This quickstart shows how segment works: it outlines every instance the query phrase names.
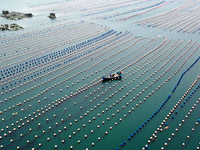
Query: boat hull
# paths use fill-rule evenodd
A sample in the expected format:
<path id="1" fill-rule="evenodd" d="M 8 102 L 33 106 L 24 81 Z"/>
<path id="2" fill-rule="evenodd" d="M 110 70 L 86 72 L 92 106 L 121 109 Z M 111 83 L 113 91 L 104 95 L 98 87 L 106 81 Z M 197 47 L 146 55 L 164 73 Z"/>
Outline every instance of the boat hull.
<path id="1" fill-rule="evenodd" d="M 103 81 L 116 80 L 118 80 L 122 78 L 122 75 L 120 75 L 116 77 L 102 77 Z"/>

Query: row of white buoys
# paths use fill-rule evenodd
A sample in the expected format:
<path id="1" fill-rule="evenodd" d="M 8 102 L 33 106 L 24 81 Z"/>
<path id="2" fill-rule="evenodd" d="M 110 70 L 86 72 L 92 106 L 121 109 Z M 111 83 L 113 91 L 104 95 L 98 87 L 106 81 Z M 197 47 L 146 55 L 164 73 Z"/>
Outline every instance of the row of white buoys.
<path id="1" fill-rule="evenodd" d="M 55 86 L 56 86 L 56 85 L 55 84 Z M 52 95 L 53 95 L 53 94 L 52 93 Z"/>
<path id="2" fill-rule="evenodd" d="M 193 32 L 198 28 L 196 22 L 198 21 L 197 18 L 199 18 L 199 10 L 195 9 L 195 4 L 199 3 L 197 2 L 192 2 L 194 3 L 185 4 L 181 6 L 179 6 L 179 9 L 176 8 L 164 13 L 145 19 L 135 22 L 136 23 L 143 25 L 149 24 L 148 27 L 152 26 L 154 27 L 158 26 L 160 28 L 170 29 L 172 31 L 180 27 L 182 27 L 176 31 L 186 31 L 191 30 L 188 32 Z M 192 12 L 190 13 L 187 12 L 188 7 L 193 7 Z M 182 11 L 182 15 L 180 15 L 180 11 Z M 185 29 L 186 28 L 188 29 Z"/>
<path id="3" fill-rule="evenodd" d="M 157 131 L 161 131 L 159 132 L 161 133 L 164 129 L 168 129 L 168 125 L 167 127 L 168 124 L 166 123 L 168 119 L 172 114 L 178 107 L 181 103 L 179 102 L 183 101 L 183 100 L 187 95 L 192 88 L 194 87 L 195 83 L 199 80 L 200 76 L 198 76 L 198 77 L 190 87 L 185 93 L 182 97 L 174 107 L 175 108 L 172 108 L 168 115 L 167 115 L 163 121 L 159 126 L 160 127 L 156 129 L 158 130 L 154 132 L 156 133 L 153 134 L 153 137 L 155 137 L 154 134 L 155 134 L 159 133 Z M 168 138 L 168 141 L 172 141 L 171 140 L 175 135 L 176 134 L 172 133 L 172 138 Z M 149 144 L 154 141 L 151 140 L 153 139 L 151 136 L 149 141 L 148 139 L 148 144 Z M 195 92 L 191 92 L 194 94 L 199 87 L 199 86 L 193 91 Z M 200 102 L 198 101 L 197 100 L 195 105 L 194 103 L 195 108 L 196 107 L 196 105 Z M 190 111 L 189 110 L 188 115 L 190 115 L 192 111 Z M 183 124 L 179 124 L 179 129 L 182 125 Z M 175 131 L 178 132 L 178 128 L 176 128 Z M 163 144 L 166 146 L 169 144 L 167 143 Z M 186 114 L 185 118 L 187 119 L 188 117 Z M 186 122 L 184 121 L 186 120 L 182 120 L 182 123 Z M 174 116 L 172 116 L 172 119 L 174 119 Z M 187 136 L 188 140 L 190 136 Z M 190 93 L 190 96 L 188 96 L 189 99 L 191 95 Z M 186 143 L 183 143 L 183 147 L 185 144 Z M 177 111 L 174 113 L 177 114 Z M 158 135 L 156 135 L 156 138 L 157 138 Z M 160 148 L 163 149 L 164 149 L 164 147 Z M 183 105 L 180 106 L 183 107 Z M 166 125 L 165 126 L 165 127 L 162 126 Z M 194 129 L 191 130 L 194 131 Z M 187 98 L 186 101 L 188 100 Z M 192 107 L 193 108 L 194 110 L 194 107 Z M 184 103 L 185 105 L 185 102 Z"/>
<path id="4" fill-rule="evenodd" d="M 33 120 L 32 118 L 31 120 Z M 53 94 L 52 93 L 52 95 L 53 95 Z"/>
<path id="5" fill-rule="evenodd" d="M 144 1 L 132 2 L 131 2 L 127 0 L 123 1 L 123 3 L 121 2 L 117 2 L 112 0 L 110 1 L 103 1 L 105 2 L 97 1 L 94 2 L 88 1 L 87 0 L 87 5 L 85 5 L 86 2 L 84 1 L 75 2 L 77 1 L 70 2 L 72 1 L 61 2 L 57 2 L 53 4 L 52 3 L 44 5 L 33 6 L 32 8 L 33 10 L 42 11 L 52 11 L 63 14 L 67 13 L 80 12 L 83 14 L 87 15 L 85 16 L 90 15 L 100 13 L 105 10 L 110 11 L 114 9 L 125 7 L 132 5 L 140 4 L 140 3 Z"/>
<path id="6" fill-rule="evenodd" d="M 33 66 L 33 68 L 34 68 L 34 67 Z M 27 69 L 27 71 L 28 71 L 28 70 Z"/>
<path id="7" fill-rule="evenodd" d="M 196 52 L 196 48 L 187 59 L 186 60 L 190 57 L 191 57 L 191 55 L 192 55 L 195 50 Z M 176 61 L 180 59 L 179 57 Z M 174 64 L 169 68 L 170 69 Z M 183 65 L 179 66 L 182 67 L 182 66 Z M 183 55 L 185 55 L 184 53 Z M 180 57 L 182 57 L 181 55 Z M 188 50 L 187 49 L 187 51 L 188 51 Z M 161 74 L 161 76 L 162 76 L 162 75 Z M 167 80 L 166 81 L 167 83 Z M 156 89 L 156 91 L 157 91 L 157 90 Z"/>
<path id="8" fill-rule="evenodd" d="M 17 51 L 17 56 L 20 49 L 20 45 L 23 45 L 23 40 L 29 39 L 29 44 L 31 41 L 34 42 L 41 42 L 39 43 L 34 43 L 35 44 L 39 44 L 40 46 L 42 39 L 48 38 L 52 38 L 50 37 L 54 35 L 52 34 L 57 34 L 57 32 L 60 32 L 61 34 L 59 34 L 60 36 L 57 38 L 68 38 L 67 36 L 72 34 L 70 33 L 63 33 L 66 32 L 71 32 L 73 31 L 73 36 L 71 37 L 74 37 L 79 36 L 75 34 L 75 32 L 77 29 L 74 31 L 74 30 L 65 30 L 67 29 L 61 27 L 59 30 L 55 29 L 56 28 L 48 29 L 47 32 L 45 28 L 44 31 L 42 31 L 38 33 L 33 33 L 30 35 L 22 36 L 23 39 L 19 38 L 18 39 L 19 43 L 19 47 Z M 107 30 L 101 30 L 102 27 L 100 25 L 98 29 L 96 26 L 97 25 L 93 25 L 88 23 L 85 23 L 81 24 L 81 26 L 82 30 L 80 31 L 83 33 L 80 35 L 85 37 L 83 38 L 88 38 L 88 36 L 92 36 L 90 35 L 94 33 L 92 31 L 96 30 L 101 32 Z M 31 50 L 30 50 L 32 46 L 31 45 L 27 45 L 29 46 L 26 46 L 26 49 L 32 53 L 32 52 L 43 51 L 39 53 L 44 53 L 44 48 L 36 50 L 37 51 Z M 36 39 L 36 41 L 32 40 L 32 39 L 34 34 L 34 37 L 36 34 L 36 38 L 40 37 L 40 40 Z M 92 26 L 88 28 L 91 28 L 90 32 L 86 32 L 87 29 L 89 25 Z M 48 43 L 48 50 L 50 46 L 49 45 L 53 44 L 55 43 Z M 77 27 L 75 26 L 74 28 L 73 26 L 69 28 L 72 29 Z M 7 40 L 5 41 L 10 41 L 11 44 L 11 40 Z M 64 32 L 62 31 L 60 30 L 64 30 Z M 73 39 L 70 41 L 74 41 Z M 32 55 L 31 57 L 28 58 L 32 58 Z M 37 56 L 39 54 L 38 52 Z M 42 33 L 44 34 L 39 34 Z M 62 34 L 63 34 L 64 35 L 60 35 Z M 33 43 L 31 44 L 33 45 Z M 9 45 L 9 42 L 8 43 Z"/>
<path id="9" fill-rule="evenodd" d="M 84 94 L 85 94 L 87 90 L 93 88 L 96 90 L 93 92 L 91 91 L 87 93 L 91 93 L 92 94 L 87 94 L 88 100 L 86 103 L 87 104 L 89 104 L 93 102 L 93 101 L 97 101 L 99 100 L 101 96 L 97 96 L 102 94 L 100 93 L 97 93 L 98 91 L 99 89 L 100 91 L 100 87 L 98 90 L 99 84 L 100 82 L 99 81 L 100 77 L 97 81 L 97 79 L 93 80 L 89 77 L 89 79 L 85 76 L 84 80 L 79 79 L 79 83 L 76 83 L 77 79 L 75 78 L 76 76 L 76 72 L 78 76 L 77 68 L 72 69 L 73 71 L 71 77 L 66 79 L 64 80 L 66 81 L 61 80 L 64 83 L 69 82 L 70 84 L 67 83 L 65 86 L 67 85 L 69 90 L 70 88 L 72 91 L 72 93 L 71 94 L 68 90 L 67 94 L 69 93 L 72 95 L 67 95 L 61 99 L 55 100 L 51 100 L 44 108 L 42 105 L 45 105 L 43 104 L 41 105 L 42 102 L 42 100 L 40 100 L 36 101 L 40 104 L 37 105 L 42 108 L 39 109 L 32 112 L 34 113 L 28 117 L 24 119 L 19 119 L 21 122 L 21 120 L 28 123 L 26 124 L 31 124 L 31 122 L 35 122 L 37 119 L 35 118 L 38 118 L 43 119 L 43 112 L 41 111 L 44 111 L 45 115 L 47 112 L 50 116 L 52 113 L 52 117 L 55 119 L 59 118 L 60 117 L 56 112 L 54 115 L 55 110 L 54 108 L 58 106 L 62 106 L 62 101 L 66 101 L 64 100 L 69 99 L 72 101 L 67 101 L 74 105 L 74 107 L 67 109 L 68 112 L 69 110 L 69 117 L 66 117 L 62 119 L 59 121 L 55 122 L 55 124 L 51 126 L 49 126 L 49 130 L 53 129 L 55 126 L 57 130 L 59 128 L 58 132 L 54 132 L 52 135 L 52 137 L 54 137 L 58 135 L 58 134 L 63 132 L 63 129 L 60 128 L 60 124 L 61 126 L 62 122 L 66 121 L 66 118 L 70 120 L 68 123 L 67 128 L 68 129 L 67 132 L 68 134 L 68 131 L 72 131 L 72 134 L 68 135 L 72 137 L 68 140 L 73 140 L 77 137 L 75 136 L 77 132 L 78 131 L 72 130 L 74 129 L 74 125 L 77 122 L 83 125 L 83 128 L 80 126 L 79 130 L 80 129 L 85 132 L 86 131 L 82 129 L 85 128 L 90 128 L 90 123 L 94 122 L 100 118 L 103 118 L 102 115 L 96 115 L 91 118 L 89 118 L 88 122 L 84 119 L 88 119 L 83 117 L 85 116 L 89 116 L 88 114 L 96 111 L 94 110 L 97 109 L 100 104 L 103 109 L 102 113 L 103 115 L 104 117 L 105 115 L 103 114 L 107 114 L 107 112 L 111 112 L 111 108 L 114 109 L 112 108 L 116 109 L 115 105 L 116 106 L 122 105 L 122 107 L 121 108 L 127 112 L 124 114 L 123 115 L 124 118 L 127 118 L 128 114 L 132 114 L 130 113 L 135 109 L 128 110 L 126 109 L 130 106 L 131 107 L 132 100 L 131 100 L 128 102 L 126 102 L 126 99 L 131 95 L 131 91 L 130 94 L 127 92 L 125 92 L 121 98 L 121 102 L 120 99 L 117 103 L 117 101 L 112 105 L 106 106 L 108 101 L 111 100 L 113 100 L 113 96 L 117 94 L 119 94 L 122 92 L 112 91 L 111 93 L 107 94 L 110 90 L 114 89 L 118 85 L 121 87 L 118 87 L 122 89 L 122 91 L 125 91 L 129 85 L 130 85 L 134 82 L 128 82 L 129 79 L 132 80 L 131 77 L 134 78 L 132 75 L 128 75 L 127 71 L 124 76 L 124 80 L 122 80 L 123 82 L 125 81 L 124 85 L 119 85 L 119 84 L 115 85 L 111 86 L 108 84 L 110 83 L 106 84 L 110 86 L 105 86 L 106 88 L 104 93 L 104 90 L 102 95 L 103 95 L 107 97 L 107 101 L 106 99 L 102 101 L 102 104 L 100 102 L 99 104 L 89 108 L 90 109 L 85 110 L 86 113 L 83 113 L 80 117 L 80 119 L 76 118 L 74 118 L 74 114 L 72 113 L 71 115 L 70 110 L 72 110 L 74 108 L 78 108 L 79 106 L 79 102 L 78 100 L 74 101 L 75 99 L 74 97 L 79 93 L 78 91 L 80 90 L 81 93 L 81 89 Z M 51 87 L 50 85 L 49 92 L 51 88 L 52 89 L 54 90 L 57 88 L 59 93 L 60 92 L 63 94 L 64 94 L 64 90 L 63 87 L 58 88 L 61 83 L 60 81 L 58 82 L 60 76 L 61 78 L 62 74 L 61 73 L 61 77 L 59 74 L 57 76 L 53 74 L 57 71 L 53 72 L 52 76 L 55 76 L 51 78 L 54 79 L 52 81 L 54 81 L 54 84 L 53 82 Z M 102 121 L 103 126 L 104 125 L 108 125 L 107 124 L 108 121 L 112 121 L 112 117 L 116 117 L 120 116 L 112 112 L 111 116 L 106 117 L 106 119 Z M 136 62 L 140 63 L 140 65 L 138 64 L 142 68 L 137 69 L 134 74 L 139 73 L 139 71 L 143 70 L 146 66 L 145 66 L 146 64 L 145 63 L 143 69 L 142 67 L 140 61 L 141 59 L 140 59 Z M 131 68 L 133 64 L 129 65 L 128 65 L 121 69 L 124 71 L 128 70 L 130 74 L 130 68 Z M 102 72 L 100 68 L 100 70 L 96 69 L 98 70 L 92 72 L 94 78 L 97 74 L 98 74 Z M 48 129 L 46 130 L 42 130 L 46 132 L 41 132 L 41 133 L 36 135 L 35 138 L 41 137 L 39 136 L 42 134 L 43 134 L 47 133 Z M 87 84 L 89 80 L 91 80 L 91 84 L 87 85 L 81 86 L 83 81 L 84 82 L 87 81 Z M 144 103 L 141 101 L 136 105 L 137 109 L 140 108 L 139 105 Z M 53 90 L 52 95 L 57 98 L 58 96 L 54 93 L 57 93 L 56 91 L 54 91 Z M 36 109 L 32 107 L 30 103 L 28 110 L 29 108 L 31 112 L 33 109 Z M 14 129 L 19 131 L 24 128 L 20 124 L 19 128 L 20 127 L 19 129 Z M 153 90 L 152 93 L 148 93 L 147 95 L 148 97 L 146 99 L 150 96 L 152 96 L 154 92 Z M 143 75 L 141 74 L 136 77 L 136 81 Z M 114 126 L 110 126 L 109 130 L 114 130 Z M 142 95 L 143 91 L 137 93 L 138 96 Z M 40 123 L 36 122 L 38 123 L 38 127 L 41 126 L 43 126 L 43 123 Z M 78 87 L 76 92 L 72 90 L 74 90 L 76 89 L 75 85 L 80 86 Z M 115 62 L 107 66 L 109 67 L 113 67 L 111 66 L 115 64 Z M 151 85 L 151 86 L 146 88 L 146 89 L 150 88 L 154 83 L 153 82 L 149 84 Z M 97 129 L 101 129 L 101 125 L 99 125 L 98 124 Z M 36 86 L 41 88 L 43 86 L 42 83 L 40 85 Z M 158 72 L 157 71 L 151 76 L 157 75 Z M 158 77 L 154 80 L 158 81 L 162 76 L 160 78 Z M 80 109 L 77 109 L 77 111 L 76 112 L 80 110 L 81 109 L 86 109 L 81 107 L 80 107 Z M 120 113 L 121 111 L 122 110 L 118 109 L 117 113 Z M 92 130 L 91 133 L 95 133 L 96 130 Z M 109 132 L 105 131 L 105 135 L 109 134 Z M 86 134 L 85 133 L 87 139 L 90 135 Z M 119 118 L 119 121 L 123 121 L 123 119 L 121 118 Z M 83 69 L 82 73 L 82 75 L 84 71 L 85 72 L 87 70 Z M 127 57 L 121 57 L 122 60 L 126 58 Z M 134 87 L 137 89 L 138 87 L 139 89 L 139 85 Z M 147 71 L 147 72 L 151 70 L 151 68 L 150 67 Z M 31 129 L 33 131 L 37 129 L 35 128 Z M 100 64 L 96 63 L 95 62 L 95 66 Z M 158 89 L 162 87 L 162 85 L 161 84 L 159 88 L 158 86 Z M 115 125 L 117 125 L 120 123 L 116 122 Z M 101 137 L 99 138 L 102 139 L 102 137 L 101 135 L 97 137 Z M 129 63 L 127 62 L 123 64 L 125 65 Z M 36 94 L 37 98 L 38 97 L 41 96 Z M 46 123 L 50 123 L 49 120 L 50 120 L 51 119 L 47 120 L 48 122 Z M 33 89 L 36 89 L 35 86 L 33 86 Z M 45 144 L 41 143 L 41 147 L 42 146 Z M 96 93 L 98 94 L 95 96 L 94 96 L 95 94 L 93 93 Z M 90 97 L 94 99 L 89 100 Z M 27 104 L 28 100 L 25 102 L 27 103 L 23 105 L 25 105 Z M 81 122 L 81 117 L 84 120 L 82 121 Z M 156 48 L 155 50 L 151 52 L 153 52 L 157 50 Z M 49 98 L 45 98 L 48 100 L 49 100 Z M 148 56 L 150 55 L 146 55 L 144 56 Z M 140 56 L 144 58 L 146 57 Z M 7 139 L 6 137 L 3 139 Z M 60 146 L 56 144 L 58 147 Z M 145 83 L 146 81 L 142 82 Z M 95 87 L 96 87 L 98 88 L 95 89 Z M 137 94 L 136 93 L 132 92 L 135 94 Z M 25 124 L 24 124 L 25 126 L 27 125 Z M 94 144 L 91 145 L 94 146 Z M 147 60 L 150 61 L 152 60 Z M 172 78 L 171 76 L 170 79 Z M 71 84 L 74 83 L 73 85 Z M 56 88 L 55 88 L 53 87 L 57 87 Z M 21 106 L 20 103 L 19 105 Z M 65 111 L 66 111 L 66 109 L 64 110 Z M 17 122 L 16 125 L 18 124 Z M 76 146 L 71 146 L 74 147 Z M 147 63 L 149 62 L 145 62 Z M 71 71 L 70 69 L 69 71 Z M 50 78 L 50 82 L 51 80 Z M 148 82 L 150 82 L 149 80 Z M 60 89 L 60 91 L 58 90 Z M 30 99 L 32 99 L 31 97 Z M 8 110 L 10 110 L 9 108 Z M 41 115 L 42 117 L 40 117 Z M 82 138 L 84 138 L 83 136 Z M 27 140 L 29 140 L 28 138 Z M 82 141 L 81 139 L 80 141 Z M 94 141 L 93 143 L 95 143 Z M 155 60 L 156 62 L 156 59 Z M 129 83 L 126 83 L 127 82 Z M 103 89 L 103 86 L 102 87 Z M 77 91 L 77 94 L 76 93 Z M 60 96 L 61 98 L 61 95 Z M 34 100 L 34 97 L 33 98 Z"/>
<path id="10" fill-rule="evenodd" d="M 177 132 L 174 133 L 172 133 L 172 138 L 168 138 L 171 139 L 177 134 L 178 134 L 178 132 L 181 128 L 183 124 L 184 125 L 185 120 L 182 120 L 182 124 L 181 123 L 177 126 L 179 127 L 174 130 Z M 194 108 L 193 106 L 192 109 L 188 112 L 188 115 L 191 115 L 192 111 L 193 108 L 194 111 L 195 106 L 196 107 L 200 100 L 199 98 L 199 101 L 196 101 L 196 104 L 194 104 Z M 187 139 L 190 139 L 190 135 L 187 135 Z M 199 120 L 194 124 L 197 125 L 198 125 L 198 123 L 200 120 Z M 193 131 L 195 131 L 195 128 L 190 129 Z M 185 146 L 185 143 L 182 143 L 182 146 Z M 186 115 L 185 118 L 186 119 L 189 117 Z M 166 146 L 169 144 L 165 143 L 165 147 Z M 174 116 L 172 116 L 172 119 L 174 119 Z M 169 140 L 167 141 L 172 141 L 170 140 Z M 176 112 L 177 114 L 177 111 Z M 198 147 L 197 148 L 198 150 Z"/>
<path id="11" fill-rule="evenodd" d="M 124 105 L 122 108 L 124 109 Z M 127 94 L 126 94 L 127 96 L 129 95 Z M 153 91 L 152 93 L 154 93 Z M 126 85 L 125 86 L 126 88 Z M 129 111 L 129 113 L 130 113 L 130 112 Z"/>
<path id="12" fill-rule="evenodd" d="M 148 9 L 147 10 L 139 12 L 139 13 L 131 15 L 131 16 L 121 18 L 116 20 L 117 21 L 125 21 L 134 17 L 137 16 L 141 15 L 148 12 L 164 6 L 168 4 L 169 4 L 169 3 L 162 1 L 161 2 L 153 3 L 155 4 L 148 5 L 142 8 L 141 7 L 139 8 L 133 9 L 135 10 L 130 10 L 127 12 L 122 12 L 122 13 L 115 15 L 117 14 L 113 14 L 113 17 L 121 15 L 125 15 L 124 14 L 126 15 L 128 13 L 137 12 L 144 9 Z"/>

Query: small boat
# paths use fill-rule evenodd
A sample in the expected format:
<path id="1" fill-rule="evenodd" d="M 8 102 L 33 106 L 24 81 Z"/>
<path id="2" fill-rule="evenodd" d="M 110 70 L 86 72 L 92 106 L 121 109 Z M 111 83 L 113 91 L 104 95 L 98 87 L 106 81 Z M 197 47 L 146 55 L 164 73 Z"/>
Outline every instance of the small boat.
<path id="1" fill-rule="evenodd" d="M 122 75 L 121 71 L 120 71 L 115 74 L 111 74 L 108 76 L 106 76 L 102 77 L 103 81 L 115 80 L 120 79 L 121 79 L 123 74 Z"/>

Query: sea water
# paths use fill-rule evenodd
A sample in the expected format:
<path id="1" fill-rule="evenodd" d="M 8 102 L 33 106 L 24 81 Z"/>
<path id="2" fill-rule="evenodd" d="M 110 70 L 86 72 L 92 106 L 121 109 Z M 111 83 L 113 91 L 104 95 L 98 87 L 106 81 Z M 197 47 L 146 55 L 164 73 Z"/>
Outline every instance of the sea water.
<path id="1" fill-rule="evenodd" d="M 4 31 L 0 33 L 1 39 L 1 69 L 6 76 L 4 69 L 24 63 L 21 67 L 27 62 L 28 66 L 33 66 L 32 62 L 37 62 L 39 67 L 28 71 L 15 77 L 1 81 L 1 99 L 0 114 L 1 122 L 0 143 L 3 149 L 73 149 L 81 150 L 86 149 L 108 150 L 117 148 L 128 150 L 149 149 L 155 150 L 163 148 L 168 149 L 197 149 L 199 142 L 198 136 L 200 131 L 198 122 L 199 96 L 199 80 L 195 81 L 199 75 L 199 48 L 198 33 L 193 34 L 167 30 L 138 25 L 133 22 L 169 11 L 185 3 L 181 1 L 167 1 L 171 4 L 163 9 L 159 8 L 154 11 L 140 15 L 126 21 L 117 21 L 121 16 L 104 20 L 94 18 L 111 14 L 158 3 L 158 1 L 143 1 L 139 4 L 114 8 L 91 14 L 81 11 L 80 7 L 73 7 L 76 11 L 65 12 L 57 9 L 55 11 L 57 17 L 54 21 L 47 17 L 52 11 L 51 5 L 56 6 L 68 1 L 15 1 L 0 2 L 0 10 L 16 11 L 33 13 L 33 17 L 15 21 L 0 17 L 0 24 L 17 23 L 26 29 L 15 31 Z M 78 53 L 78 49 L 62 56 L 57 55 L 53 56 L 54 52 L 59 52 L 72 46 L 99 36 L 113 29 L 113 35 L 107 36 L 114 39 L 120 31 L 127 38 L 120 37 L 122 43 L 118 41 L 109 46 L 107 38 L 91 43 Z M 122 79 L 109 82 L 100 82 L 103 74 L 107 75 L 122 70 L 123 75 Z M 45 64 L 42 59 L 40 63 L 35 60 L 44 56 L 50 58 L 50 53 L 54 59 Z M 90 8 L 84 1 L 69 1 L 69 5 L 80 3 L 83 8 Z M 14 44 L 7 45 L 9 39 L 20 43 L 17 48 Z M 85 38 L 81 35 L 85 27 L 89 27 L 85 34 Z M 46 7 L 50 10 L 36 10 L 41 6 Z M 21 57 L 9 60 L 9 55 Z M 173 93 L 172 91 L 177 84 L 181 77 L 181 81 Z M 103 46 L 91 52 L 98 44 Z M 71 42 L 63 43 L 71 38 Z M 127 14 L 122 16 L 127 17 L 131 15 Z M 68 29 L 67 35 L 63 34 Z M 182 98 L 187 91 L 186 97 Z"/>

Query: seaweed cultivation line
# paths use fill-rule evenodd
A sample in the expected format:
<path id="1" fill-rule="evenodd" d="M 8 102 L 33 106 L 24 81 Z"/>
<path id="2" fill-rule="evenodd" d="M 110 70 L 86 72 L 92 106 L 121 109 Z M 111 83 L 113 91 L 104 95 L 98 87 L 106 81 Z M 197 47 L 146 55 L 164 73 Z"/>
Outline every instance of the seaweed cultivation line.
<path id="1" fill-rule="evenodd" d="M 198 138 L 200 130 L 199 125 L 200 121 L 199 114 L 200 105 L 199 90 L 200 86 L 199 55 L 199 14 L 200 2 L 194 0 L 188 1 L 122 0 L 104 0 L 100 1 L 96 0 L 56 1 L 52 2 L 41 0 L 38 2 L 23 2 L 23 5 L 32 4 L 22 9 L 32 11 L 34 17 L 17 21 L 24 24 L 24 29 L 17 31 L 5 31 L 0 25 L 0 82 L 0 149 L 5 150 L 9 149 L 36 150 L 46 149 L 51 150 L 55 149 L 59 150 L 68 149 L 102 150 L 153 149 L 180 149 L 184 150 L 191 149 L 200 149 L 200 142 Z M 53 20 L 48 17 L 49 13 L 57 15 Z M 3 11 L 4 6 L 0 5 Z M 6 13 L 10 10 L 1 12 Z"/>

